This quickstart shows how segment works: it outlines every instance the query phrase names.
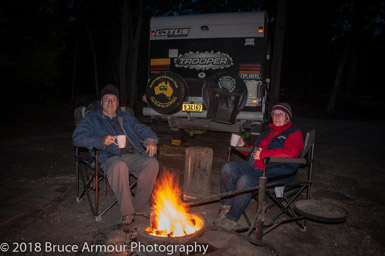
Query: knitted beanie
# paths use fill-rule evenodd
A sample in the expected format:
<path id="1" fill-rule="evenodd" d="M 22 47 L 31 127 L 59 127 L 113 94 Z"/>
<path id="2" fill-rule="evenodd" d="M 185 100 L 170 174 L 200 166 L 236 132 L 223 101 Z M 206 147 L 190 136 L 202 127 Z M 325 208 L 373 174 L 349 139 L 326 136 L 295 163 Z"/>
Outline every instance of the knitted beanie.
<path id="1" fill-rule="evenodd" d="M 280 110 L 284 112 L 288 115 L 291 120 L 292 118 L 292 110 L 289 104 L 285 102 L 281 103 L 279 103 L 275 105 L 272 107 L 272 111 L 276 110 Z"/>
<path id="2" fill-rule="evenodd" d="M 118 100 L 119 98 L 119 90 L 114 86 L 110 84 L 107 84 L 101 91 L 101 98 L 103 98 L 103 96 L 107 94 L 111 94 L 117 96 Z"/>

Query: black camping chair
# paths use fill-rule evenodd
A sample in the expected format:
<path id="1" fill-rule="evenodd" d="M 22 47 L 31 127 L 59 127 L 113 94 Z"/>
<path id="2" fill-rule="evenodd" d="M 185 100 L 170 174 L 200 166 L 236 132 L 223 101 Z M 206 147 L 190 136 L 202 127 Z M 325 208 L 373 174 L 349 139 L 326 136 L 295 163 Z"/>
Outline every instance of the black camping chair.
<path id="1" fill-rule="evenodd" d="M 95 148 L 89 147 L 85 148 L 79 147 L 75 147 L 75 157 L 77 181 L 76 186 L 76 201 L 80 202 L 85 195 L 86 197 L 93 215 L 96 221 L 100 221 L 103 215 L 115 205 L 118 201 L 115 199 L 110 203 L 99 213 L 100 195 L 100 183 L 104 180 L 105 195 L 107 195 L 107 179 L 103 170 L 98 161 L 99 151 Z M 94 110 L 98 108 L 100 102 L 93 102 L 88 107 L 82 106 L 76 108 L 74 113 L 75 119 L 75 126 L 82 119 L 88 110 Z M 136 179 L 132 176 L 130 176 L 130 186 L 131 192 L 136 184 Z M 129 108 L 121 105 L 120 110 L 129 112 L 133 115 L 133 111 Z M 90 198 L 94 196 L 94 199 Z M 89 153 L 93 152 L 93 154 Z"/>
<path id="2" fill-rule="evenodd" d="M 264 159 L 265 170 L 268 163 L 294 163 L 299 164 L 299 166 L 295 173 L 291 174 L 296 176 L 294 182 L 288 186 L 284 187 L 283 183 L 274 183 L 274 179 L 268 179 L 268 183 L 266 191 L 266 201 L 261 203 L 264 204 L 262 208 L 265 213 L 270 210 L 273 211 L 273 208 L 279 209 L 270 220 L 266 222 L 266 214 L 265 216 L 263 226 L 263 235 L 265 235 L 280 225 L 285 223 L 296 222 L 304 232 L 306 229 L 306 219 L 297 213 L 294 205 L 297 200 L 302 199 L 310 199 L 311 195 L 312 174 L 314 154 L 315 134 L 315 129 L 304 133 L 304 148 L 302 153 L 299 158 L 292 158 L 270 157 Z M 238 228 L 236 231 L 241 232 L 248 231 L 248 236 L 255 230 L 257 221 L 261 217 L 257 214 L 252 223 L 245 210 L 243 214 L 249 227 Z M 251 152 L 251 148 L 237 147 L 234 149 Z M 257 199 L 257 195 L 258 191 L 255 191 L 252 198 Z M 231 152 L 229 152 L 228 160 L 230 160 Z M 286 218 L 282 218 L 285 214 Z"/>

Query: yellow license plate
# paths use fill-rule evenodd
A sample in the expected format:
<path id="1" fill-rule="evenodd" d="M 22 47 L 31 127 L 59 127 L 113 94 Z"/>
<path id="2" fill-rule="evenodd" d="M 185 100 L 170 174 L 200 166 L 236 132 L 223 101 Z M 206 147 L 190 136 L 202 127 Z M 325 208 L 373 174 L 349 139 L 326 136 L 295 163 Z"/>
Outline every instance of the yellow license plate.
<path id="1" fill-rule="evenodd" d="M 183 104 L 182 107 L 182 111 L 185 112 L 202 112 L 203 110 L 203 105 L 201 104 Z"/>

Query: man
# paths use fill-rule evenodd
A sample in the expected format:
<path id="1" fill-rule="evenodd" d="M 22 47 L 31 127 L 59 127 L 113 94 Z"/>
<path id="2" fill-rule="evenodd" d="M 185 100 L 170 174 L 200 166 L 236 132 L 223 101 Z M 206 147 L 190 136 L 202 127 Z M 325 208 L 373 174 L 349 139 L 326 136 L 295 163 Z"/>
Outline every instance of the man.
<path id="1" fill-rule="evenodd" d="M 225 164 L 221 171 L 221 193 L 225 192 L 244 189 L 258 185 L 259 181 L 259 177 L 263 175 L 264 164 L 263 159 L 267 157 L 275 157 L 298 158 L 303 150 L 303 137 L 301 131 L 292 125 L 292 110 L 289 104 L 284 102 L 273 106 L 272 111 L 272 122 L 267 130 L 261 134 L 253 147 L 246 144 L 241 138 L 237 146 L 245 146 L 253 149 L 250 153 L 246 152 L 239 152 L 249 157 L 247 162 L 230 162 Z M 228 229 L 233 229 L 239 226 L 237 222 L 251 199 L 251 193 L 247 193 L 222 200 L 222 208 L 215 224 Z M 297 164 L 268 164 L 265 174 L 269 181 L 274 178 L 276 182 L 281 181 L 288 185 L 292 182 L 294 178 L 293 174 L 298 166 Z"/>
<path id="2" fill-rule="evenodd" d="M 121 220 L 122 225 L 129 225 L 133 220 L 133 215 L 148 215 L 148 204 L 155 182 L 159 169 L 159 164 L 156 158 L 158 138 L 154 132 L 148 127 L 141 123 L 127 112 L 118 109 L 119 103 L 119 91 L 115 86 L 108 84 L 102 89 L 101 94 L 100 109 L 87 112 L 85 116 L 78 124 L 73 134 L 73 145 L 79 147 L 93 147 L 99 149 L 99 161 L 108 179 L 109 183 L 117 198 L 120 206 Z M 137 186 L 135 196 L 136 197 L 132 198 L 129 186 L 129 174 L 134 175 L 137 179 Z M 126 144 L 125 148 L 120 148 L 115 143 L 117 135 L 127 135 Z"/>

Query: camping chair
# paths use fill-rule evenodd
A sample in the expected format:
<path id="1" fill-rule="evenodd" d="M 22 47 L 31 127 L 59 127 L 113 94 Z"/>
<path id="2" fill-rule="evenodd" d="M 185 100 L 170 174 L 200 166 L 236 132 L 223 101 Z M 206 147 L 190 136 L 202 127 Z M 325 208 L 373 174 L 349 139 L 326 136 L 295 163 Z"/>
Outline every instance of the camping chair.
<path id="1" fill-rule="evenodd" d="M 263 235 L 265 235 L 280 225 L 285 223 L 296 222 L 304 232 L 306 229 L 306 219 L 295 211 L 294 203 L 301 198 L 310 199 L 311 195 L 312 175 L 312 169 L 314 153 L 315 130 L 312 130 L 304 133 L 304 148 L 302 153 L 299 158 L 292 158 L 270 157 L 264 159 L 265 170 L 268 163 L 296 163 L 300 165 L 294 174 L 296 177 L 293 183 L 288 186 L 284 187 L 282 183 L 274 183 L 274 179 L 281 178 L 284 177 L 277 177 L 273 179 L 268 179 L 268 183 L 266 191 L 266 202 L 261 202 L 265 204 L 262 208 L 266 211 L 270 210 L 275 207 L 277 207 L 278 211 L 268 222 L 264 221 L 263 228 Z M 255 229 L 257 220 L 259 216 L 256 216 L 252 224 L 245 210 L 243 214 L 249 227 L 243 227 L 236 230 L 236 231 L 241 232 L 248 231 L 248 236 Z M 251 149 L 242 147 L 236 147 L 236 150 L 251 151 Z M 257 193 L 259 191 L 255 191 L 252 198 L 256 199 Z M 281 218 L 282 215 L 286 215 L 287 218 Z M 299 176 L 303 176 L 305 174 L 305 178 L 299 178 Z"/>
<path id="2" fill-rule="evenodd" d="M 115 200 L 108 204 L 108 206 L 102 210 L 99 215 L 100 184 L 104 179 L 105 195 L 107 195 L 107 179 L 105 174 L 98 161 L 99 152 L 96 148 L 88 147 L 87 148 L 75 147 L 75 155 L 77 179 L 76 188 L 76 201 L 80 202 L 85 195 L 86 197 L 93 215 L 96 221 L 100 221 L 103 215 L 115 205 L 119 200 Z M 94 110 L 98 108 L 100 102 L 94 102 L 87 107 L 83 106 L 77 107 L 74 112 L 75 116 L 75 126 L 82 119 L 88 110 Z M 136 183 L 136 179 L 132 176 L 130 176 L 130 186 L 131 192 Z M 129 112 L 133 115 L 133 111 L 129 108 L 121 105 L 120 110 Z M 95 190 L 94 201 L 91 197 L 91 193 Z"/>

